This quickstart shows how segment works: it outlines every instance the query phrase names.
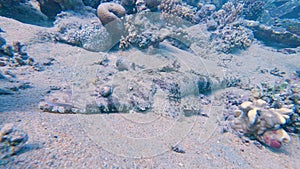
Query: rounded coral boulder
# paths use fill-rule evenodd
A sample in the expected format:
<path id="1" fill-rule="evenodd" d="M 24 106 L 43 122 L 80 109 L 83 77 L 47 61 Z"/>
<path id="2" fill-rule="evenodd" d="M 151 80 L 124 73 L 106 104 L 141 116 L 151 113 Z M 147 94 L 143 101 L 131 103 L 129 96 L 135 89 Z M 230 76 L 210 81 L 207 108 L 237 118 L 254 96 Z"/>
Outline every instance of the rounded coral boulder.
<path id="1" fill-rule="evenodd" d="M 103 25 L 105 25 L 115 20 L 120 18 L 125 15 L 126 12 L 124 7 L 119 4 L 110 2 L 105 2 L 107 3 L 102 3 L 98 6 L 97 11 L 98 18 L 99 18 Z"/>

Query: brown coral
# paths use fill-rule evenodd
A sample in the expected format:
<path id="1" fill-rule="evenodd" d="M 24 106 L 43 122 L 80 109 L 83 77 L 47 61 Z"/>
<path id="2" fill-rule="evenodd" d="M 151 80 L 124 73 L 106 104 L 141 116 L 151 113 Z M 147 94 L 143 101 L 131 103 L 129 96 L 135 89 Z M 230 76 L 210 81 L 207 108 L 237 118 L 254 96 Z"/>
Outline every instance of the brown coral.
<path id="1" fill-rule="evenodd" d="M 113 21 L 118 19 L 123 16 L 125 16 L 125 14 L 126 12 L 124 7 L 116 3 L 106 2 L 108 3 L 102 3 L 98 6 L 97 11 L 98 18 L 99 18 L 103 25 L 105 25 Z"/>

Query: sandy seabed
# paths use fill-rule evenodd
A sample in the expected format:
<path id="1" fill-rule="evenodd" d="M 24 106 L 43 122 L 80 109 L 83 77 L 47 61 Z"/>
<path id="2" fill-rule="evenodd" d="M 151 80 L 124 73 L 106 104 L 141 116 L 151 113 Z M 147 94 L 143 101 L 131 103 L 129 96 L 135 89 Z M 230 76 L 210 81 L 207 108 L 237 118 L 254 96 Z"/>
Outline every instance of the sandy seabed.
<path id="1" fill-rule="evenodd" d="M 292 141 L 277 151 L 266 147 L 260 148 L 253 144 L 246 144 L 238 137 L 230 132 L 222 133 L 220 123 L 223 107 L 218 104 L 203 106 L 202 111 L 206 113 L 209 117 L 199 116 L 193 116 L 184 121 L 171 121 L 154 117 L 150 114 L 109 114 L 93 115 L 71 114 L 58 114 L 41 112 L 38 108 L 38 103 L 45 95 L 50 85 L 58 85 L 70 82 L 75 69 L 83 65 L 87 65 L 101 56 L 119 55 L 118 52 L 107 55 L 103 53 L 90 52 L 83 49 L 65 44 L 46 42 L 38 42 L 34 40 L 38 32 L 50 29 L 26 24 L 0 16 L 1 29 L 6 32 L 0 34 L 10 45 L 14 40 L 26 45 L 26 52 L 38 62 L 43 62 L 48 58 L 55 58 L 54 64 L 46 67 L 44 71 L 35 71 L 29 66 L 11 70 L 21 80 L 29 81 L 33 87 L 18 92 L 13 95 L 0 95 L 0 125 L 7 123 L 13 123 L 28 134 L 29 139 L 21 152 L 5 160 L 0 168 L 244 168 L 298 168 L 300 164 L 299 158 L 300 152 L 300 145 L 299 138 L 292 136 Z M 236 72 L 242 76 L 247 77 L 255 84 L 265 80 L 274 81 L 280 77 L 260 73 L 257 69 L 261 68 L 270 70 L 276 68 L 286 73 L 286 77 L 299 68 L 299 54 L 283 54 L 261 44 L 253 44 L 250 48 L 237 54 L 231 54 L 235 58 L 222 70 Z M 170 149 L 172 144 L 179 144 L 186 153 L 178 153 Z M 215 91 L 210 98 L 217 98 L 227 89 Z M 183 125 L 182 130 L 177 133 L 171 130 L 177 125 Z M 119 53 L 128 55 L 137 51 L 135 49 Z M 113 134 L 106 130 L 113 130 L 118 134 Z M 160 50 L 172 50 L 167 47 Z M 230 90 L 240 90 L 231 87 Z"/>

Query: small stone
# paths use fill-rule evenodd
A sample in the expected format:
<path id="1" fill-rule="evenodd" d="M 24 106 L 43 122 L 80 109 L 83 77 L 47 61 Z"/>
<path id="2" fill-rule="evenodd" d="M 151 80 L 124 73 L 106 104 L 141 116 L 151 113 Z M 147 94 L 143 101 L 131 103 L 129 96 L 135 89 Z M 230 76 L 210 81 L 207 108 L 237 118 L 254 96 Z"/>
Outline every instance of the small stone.
<path id="1" fill-rule="evenodd" d="M 179 145 L 174 145 L 176 146 L 172 146 L 172 150 L 175 152 L 180 153 L 186 153 L 183 147 Z"/>
<path id="2" fill-rule="evenodd" d="M 122 59 L 124 58 L 119 58 L 116 62 L 116 66 L 119 71 L 128 71 L 130 67 L 130 64 L 127 62 Z"/>
<path id="3" fill-rule="evenodd" d="M 50 90 L 60 90 L 62 88 L 59 86 L 50 86 Z"/>
<path id="4" fill-rule="evenodd" d="M 240 110 L 235 110 L 234 112 L 234 116 L 235 118 L 239 117 L 242 113 L 242 111 Z"/>
<path id="5" fill-rule="evenodd" d="M 22 46 L 20 42 L 16 41 L 14 42 L 13 43 L 13 47 L 14 51 L 20 53 L 21 51 Z"/>
<path id="6" fill-rule="evenodd" d="M 12 57 L 14 53 L 13 54 L 13 50 L 11 46 L 7 45 L 4 47 L 4 53 L 9 56 Z"/>
<path id="7" fill-rule="evenodd" d="M 104 86 L 103 86 L 100 91 L 100 95 L 103 97 L 107 97 L 111 95 L 113 91 L 112 87 L 108 85 Z"/>
<path id="8" fill-rule="evenodd" d="M 179 166 L 182 167 L 184 166 L 183 163 L 178 163 Z"/>
<path id="9" fill-rule="evenodd" d="M 210 31 L 215 31 L 216 30 L 218 26 L 216 22 L 213 20 L 209 20 L 207 23 L 207 30 Z"/>

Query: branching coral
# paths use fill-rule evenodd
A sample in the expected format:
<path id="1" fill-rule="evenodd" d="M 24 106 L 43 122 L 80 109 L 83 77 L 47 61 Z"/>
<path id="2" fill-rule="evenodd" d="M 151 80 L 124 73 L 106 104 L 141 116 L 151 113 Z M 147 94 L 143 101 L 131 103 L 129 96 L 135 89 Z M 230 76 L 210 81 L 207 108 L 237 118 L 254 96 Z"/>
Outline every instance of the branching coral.
<path id="1" fill-rule="evenodd" d="M 214 43 L 216 44 L 217 50 L 219 50 L 225 53 L 229 53 L 232 52 L 237 49 L 244 49 L 248 48 L 251 44 L 253 40 L 254 36 L 253 37 L 252 31 L 242 26 L 236 25 L 238 26 L 234 26 L 228 25 L 224 27 L 215 38 L 216 38 Z"/>
<path id="2" fill-rule="evenodd" d="M 161 16 L 160 13 L 156 13 L 143 11 L 133 15 L 129 15 L 125 17 L 125 24 L 124 24 L 126 32 L 121 38 L 119 48 L 124 49 L 133 46 L 144 49 L 150 46 L 157 47 L 161 41 L 168 40 L 171 44 L 180 48 L 188 48 L 190 44 L 190 39 L 184 29 L 178 28 L 165 23 L 160 20 Z"/>
<path id="3" fill-rule="evenodd" d="M 162 0 L 159 7 L 162 13 L 165 17 L 166 18 L 170 18 L 175 23 L 177 22 L 176 18 L 178 17 L 182 20 L 183 19 L 188 21 L 191 22 L 193 21 L 195 11 L 189 6 L 183 4 L 181 0 Z"/>
<path id="4" fill-rule="evenodd" d="M 224 4 L 220 10 L 214 13 L 213 14 L 212 16 L 214 20 L 218 23 L 219 27 L 222 28 L 226 26 L 228 24 L 232 23 L 240 18 L 241 14 L 242 14 L 243 4 L 239 3 L 228 2 Z"/>
<path id="5" fill-rule="evenodd" d="M 142 12 L 135 15 L 132 15 L 126 16 L 125 21 L 125 29 L 126 31 L 125 36 L 121 37 L 120 43 L 119 47 L 122 49 L 127 48 L 131 45 L 136 46 L 140 48 L 147 48 L 152 45 L 157 47 L 159 42 L 160 42 L 159 35 L 159 22 L 154 23 L 153 21 L 158 19 L 159 15 L 156 14 L 158 13 L 149 13 L 149 15 L 146 13 Z"/>
<path id="6" fill-rule="evenodd" d="M 239 23 L 239 19 L 242 13 L 243 5 L 239 3 L 228 2 L 223 5 L 221 9 L 215 12 L 211 15 L 209 20 L 206 20 L 207 28 L 209 30 L 216 30 L 212 34 L 211 39 L 217 50 L 227 53 L 233 52 L 237 49 L 245 49 L 250 46 L 253 40 L 253 36 L 252 31 L 244 27 Z M 205 7 L 203 11 L 204 17 L 208 10 Z"/>
<path id="7" fill-rule="evenodd" d="M 244 6 L 243 13 L 246 19 L 255 20 L 261 15 L 264 9 L 264 2 L 262 1 L 257 1 L 247 0 L 244 2 Z"/>
<path id="8" fill-rule="evenodd" d="M 204 21 L 205 21 L 210 18 L 208 17 L 215 11 L 216 7 L 213 5 L 205 5 L 201 7 L 200 10 L 198 10 L 193 19 L 195 19 L 193 20 L 197 23 Z"/>

